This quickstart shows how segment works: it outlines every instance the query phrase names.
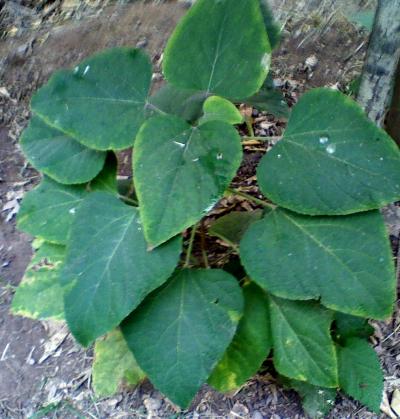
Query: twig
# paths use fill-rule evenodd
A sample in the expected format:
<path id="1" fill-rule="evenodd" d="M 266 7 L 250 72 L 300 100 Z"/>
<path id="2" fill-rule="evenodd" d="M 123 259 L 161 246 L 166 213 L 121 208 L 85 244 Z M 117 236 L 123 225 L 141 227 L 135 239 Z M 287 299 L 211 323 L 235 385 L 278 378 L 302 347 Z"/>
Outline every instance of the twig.
<path id="1" fill-rule="evenodd" d="M 192 254 L 193 246 L 196 233 L 198 227 L 198 223 L 192 227 L 192 228 L 187 251 L 185 260 L 184 267 L 189 267 L 191 254 Z"/>

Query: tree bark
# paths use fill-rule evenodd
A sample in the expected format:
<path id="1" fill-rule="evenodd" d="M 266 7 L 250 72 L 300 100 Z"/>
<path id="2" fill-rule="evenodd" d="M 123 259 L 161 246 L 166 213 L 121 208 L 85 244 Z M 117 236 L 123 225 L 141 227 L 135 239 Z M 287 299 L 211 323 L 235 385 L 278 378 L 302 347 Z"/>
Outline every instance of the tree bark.
<path id="1" fill-rule="evenodd" d="M 395 76 L 400 57 L 400 0 L 379 0 L 373 28 L 370 38 L 366 62 L 363 70 L 361 83 L 358 97 L 358 101 L 364 108 L 369 117 L 379 126 L 383 127 L 387 110 L 390 106 L 393 93 Z"/>

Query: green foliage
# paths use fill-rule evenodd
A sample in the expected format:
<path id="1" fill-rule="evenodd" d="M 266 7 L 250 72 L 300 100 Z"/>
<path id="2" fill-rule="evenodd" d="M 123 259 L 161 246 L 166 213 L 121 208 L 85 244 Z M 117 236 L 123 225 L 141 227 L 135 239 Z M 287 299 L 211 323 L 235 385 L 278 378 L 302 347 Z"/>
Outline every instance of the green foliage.
<path id="1" fill-rule="evenodd" d="M 16 292 L 12 302 L 11 310 L 13 314 L 20 315 L 34 319 L 47 319 L 64 320 L 64 315 L 63 293 L 59 280 L 59 274 L 65 255 L 65 247 L 63 246 L 43 242 L 34 255 Z"/>
<path id="2" fill-rule="evenodd" d="M 234 336 L 243 308 L 243 299 L 241 291 L 235 278 L 221 270 L 186 270 L 179 271 L 165 286 L 157 290 L 146 299 L 139 309 L 126 319 L 122 325 L 122 331 L 139 364 L 157 388 L 161 390 L 172 401 L 183 407 L 187 407 L 193 397 L 207 379 Z"/>
<path id="3" fill-rule="evenodd" d="M 341 388 L 352 397 L 364 404 L 374 412 L 379 413 L 383 390 L 383 375 L 377 355 L 365 340 L 357 338 L 350 338 L 345 342 L 344 346 L 338 346 L 339 383 Z"/>
<path id="4" fill-rule="evenodd" d="M 243 288 L 244 306 L 243 316 L 240 321 L 235 335 L 228 348 L 214 370 L 208 380 L 209 384 L 218 390 L 224 392 L 233 390 L 241 386 L 256 373 L 271 350 L 272 344 L 270 330 L 270 322 L 267 296 L 255 283 L 250 283 Z"/>
<path id="5" fill-rule="evenodd" d="M 211 96 L 204 101 L 203 109 L 204 115 L 199 121 L 200 124 L 213 120 L 225 122 L 233 125 L 242 123 L 245 120 L 238 110 L 230 101 L 220 97 L 216 96 Z"/>
<path id="6" fill-rule="evenodd" d="M 301 398 L 303 408 L 307 415 L 314 419 L 322 419 L 329 413 L 335 402 L 337 389 L 317 387 L 305 382 L 294 380 L 286 380 L 286 385 L 292 388 L 298 393 Z"/>
<path id="7" fill-rule="evenodd" d="M 53 75 L 49 82 L 35 94 L 31 101 L 32 110 L 51 126 L 60 130 L 74 138 L 83 145 L 96 150 L 122 149 L 133 145 L 134 138 L 144 119 L 146 102 L 150 86 L 152 72 L 149 58 L 139 50 L 127 48 L 114 48 L 94 56 L 84 61 L 72 70 L 62 70 Z"/>
<path id="8" fill-rule="evenodd" d="M 231 182 L 241 162 L 242 152 L 239 134 L 231 125 L 220 121 L 212 121 L 193 127 L 183 120 L 174 116 L 158 116 L 150 119 L 143 125 L 136 139 L 136 144 L 133 155 L 133 170 L 135 174 L 135 185 L 140 204 L 145 237 L 152 246 L 157 246 L 195 223 L 213 208 Z"/>
<path id="9" fill-rule="evenodd" d="M 118 330 L 114 330 L 106 335 L 104 339 L 97 340 L 94 349 L 95 360 L 94 358 L 92 373 L 93 387 L 95 392 L 98 397 L 103 397 L 112 396 L 118 389 L 121 384 L 124 383 L 134 386 L 145 378 L 145 374 L 141 370 L 137 364 L 123 337 L 122 333 Z"/>
<path id="10" fill-rule="evenodd" d="M 65 313 L 68 324 L 75 337 L 81 344 L 86 345 L 116 326 L 135 308 L 140 304 L 144 297 L 167 280 L 174 270 L 180 255 L 181 241 L 179 237 L 175 238 L 151 252 L 147 250 L 147 244 L 144 238 L 140 216 L 137 209 L 126 205 L 108 193 L 97 192 L 88 195 L 79 207 L 76 214 L 76 221 L 70 229 L 68 251 L 64 268 L 61 274 L 61 282 L 64 288 Z"/>
<path id="11" fill-rule="evenodd" d="M 244 234 L 251 224 L 262 217 L 262 210 L 241 212 L 237 211 L 232 212 L 214 221 L 209 228 L 209 234 L 217 237 L 234 247 L 237 247 Z"/>
<path id="12" fill-rule="evenodd" d="M 320 299 L 321 303 L 329 308 L 350 314 L 379 319 L 387 318 L 392 312 L 396 289 L 396 283 L 391 253 L 382 216 L 377 210 L 338 218 L 330 217 L 309 217 L 278 208 L 270 212 L 261 220 L 255 223 L 249 228 L 241 242 L 240 251 L 241 259 L 250 277 L 266 290 L 280 297 L 292 299 Z M 350 286 L 352 293 L 347 293 Z"/>
<path id="13" fill-rule="evenodd" d="M 29 162 L 36 168 L 59 183 L 68 184 L 77 184 L 87 182 L 94 178 L 100 171 L 103 167 L 106 155 L 104 152 L 92 150 L 82 145 L 66 134 L 45 124 L 39 117 L 33 117 L 28 127 L 24 132 L 20 141 L 21 147 Z"/>
<path id="14" fill-rule="evenodd" d="M 400 153 L 390 138 L 367 119 L 357 104 L 339 92 L 320 88 L 304 94 L 292 110 L 284 137 L 262 159 L 257 171 L 260 189 L 273 203 L 230 189 L 243 157 L 239 132 L 243 117 L 229 99 L 287 118 L 288 107 L 267 77 L 271 51 L 278 41 L 278 31 L 263 0 L 198 0 L 178 25 L 166 48 L 163 67 L 168 83 L 150 97 L 151 61 L 142 51 L 117 47 L 88 58 L 74 69 L 57 72 L 32 98 L 33 119 L 21 138 L 21 146 L 31 164 L 44 173 L 41 183 L 24 197 L 18 218 L 18 227 L 44 242 L 34 257 L 14 298 L 12 312 L 35 318 L 65 318 L 74 337 L 85 346 L 95 341 L 94 388 L 99 396 L 111 395 L 124 382 L 135 384 L 146 375 L 156 387 L 177 404 L 186 408 L 202 385 L 207 382 L 223 392 L 238 388 L 258 370 L 270 352 L 276 369 L 301 396 L 306 413 L 320 418 L 330 410 L 338 387 L 377 412 L 382 394 L 382 375 L 376 355 L 366 341 L 372 331 L 367 318 L 384 319 L 390 315 L 395 297 L 395 275 L 387 235 L 378 208 L 400 198 Z M 263 209 L 207 215 L 227 195 L 237 194 Z M 117 161 L 114 151 L 133 146 L 133 179 L 117 182 Z M 218 260 L 207 258 L 207 244 L 213 235 L 232 248 Z M 229 195 L 228 202 L 238 208 Z M 231 262 L 222 265 L 233 254 Z"/>
<path id="15" fill-rule="evenodd" d="M 262 159 L 257 171 L 258 180 L 263 193 L 277 204 L 297 212 L 310 215 L 342 215 L 379 208 L 398 199 L 400 192 L 400 154 L 397 146 L 391 138 L 367 119 L 362 110 L 352 99 L 339 92 L 328 89 L 315 89 L 303 95 L 293 110 L 282 140 Z"/>
<path id="16" fill-rule="evenodd" d="M 279 373 L 288 377 L 301 381 L 306 381 L 315 386 L 330 387 L 338 387 L 336 351 L 330 335 L 330 328 L 333 318 L 333 313 L 313 302 L 291 301 L 270 296 L 270 305 L 271 325 L 274 353 L 274 365 Z"/>
<path id="17" fill-rule="evenodd" d="M 172 84 L 180 88 L 200 90 L 224 97 L 235 98 L 247 97 L 257 92 L 263 83 L 267 75 L 271 59 L 271 49 L 264 25 L 258 0 L 249 0 L 245 2 L 234 0 L 203 0 L 195 3 L 177 26 L 166 47 L 163 68 L 166 79 Z"/>

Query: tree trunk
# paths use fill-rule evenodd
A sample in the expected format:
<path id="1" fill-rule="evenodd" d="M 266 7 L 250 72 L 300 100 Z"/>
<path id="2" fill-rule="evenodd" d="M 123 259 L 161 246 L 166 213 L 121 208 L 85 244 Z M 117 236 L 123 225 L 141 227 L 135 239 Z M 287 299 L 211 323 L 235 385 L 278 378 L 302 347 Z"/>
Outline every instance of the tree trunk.
<path id="1" fill-rule="evenodd" d="M 393 93 L 395 76 L 400 56 L 400 0 L 379 0 L 374 25 L 370 38 L 368 51 L 365 65 L 363 71 L 359 94 L 358 101 L 364 108 L 370 119 L 376 122 L 378 126 L 383 127 L 387 110 L 390 106 Z"/>

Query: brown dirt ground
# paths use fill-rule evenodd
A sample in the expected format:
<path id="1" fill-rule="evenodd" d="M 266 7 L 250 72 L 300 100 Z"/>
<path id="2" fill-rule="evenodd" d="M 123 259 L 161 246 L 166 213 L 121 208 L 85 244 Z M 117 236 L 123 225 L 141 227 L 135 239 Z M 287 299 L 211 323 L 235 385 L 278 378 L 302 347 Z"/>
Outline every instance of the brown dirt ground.
<path id="1" fill-rule="evenodd" d="M 27 1 L 17 1 L 5 14 L 0 12 L 0 30 L 5 32 L 0 46 L 0 89 L 0 113 L 0 209 L 11 200 L 18 202 L 23 191 L 31 189 L 39 180 L 37 173 L 24 160 L 17 145 L 17 140 L 29 117 L 28 103 L 33 92 L 46 81 L 55 69 L 73 66 L 87 56 L 104 48 L 122 45 L 144 45 L 157 64 L 168 36 L 185 9 L 171 2 L 164 4 L 141 3 L 115 5 L 99 0 L 87 8 L 85 2 L 70 1 Z M 62 324 L 35 321 L 9 315 L 9 304 L 31 255 L 31 238 L 15 229 L 15 217 L 6 222 L 9 211 L 3 211 L 0 217 L 0 418 L 48 417 L 53 418 L 101 418 L 178 417 L 178 411 L 147 382 L 132 390 L 126 389 L 114 397 L 97 401 L 91 389 L 90 367 L 93 353 L 78 347 Z M 304 90 L 317 86 L 336 85 L 343 90 L 361 70 L 366 47 L 366 33 L 349 24 L 338 14 L 327 13 L 323 17 L 313 15 L 300 21 L 289 17 L 285 25 L 285 38 L 275 55 L 273 64 L 275 80 L 280 86 L 288 103 L 293 104 Z M 206 387 L 200 392 L 189 411 L 182 413 L 182 417 L 220 418 L 304 418 L 297 395 L 278 386 L 271 373 L 271 368 L 268 362 L 265 369 L 235 394 L 221 395 Z M 376 331 L 373 341 L 384 366 L 386 378 L 386 396 L 389 401 L 394 388 L 400 388 L 400 370 L 398 365 L 400 349 L 400 313 L 398 309 L 390 321 L 373 323 Z M 258 193 L 254 183 L 254 168 L 266 149 L 261 145 L 246 146 L 245 161 L 235 182 L 248 188 L 249 193 Z M 330 417 L 370 418 L 377 417 L 347 398 L 340 396 Z M 279 136 L 286 123 L 264 114 L 254 114 L 256 135 Z M 400 209 L 391 205 L 385 212 L 395 254 L 398 249 L 400 229 Z M 233 207 L 246 207 L 249 203 L 225 199 L 216 209 L 215 216 Z M 306 59 L 314 55 L 318 61 L 315 66 L 306 65 Z M 219 258 L 224 249 L 215 245 L 215 253 Z M 36 10 L 30 6 L 38 4 L 46 5 Z M 267 128 L 262 128 L 261 122 L 267 123 Z"/>

